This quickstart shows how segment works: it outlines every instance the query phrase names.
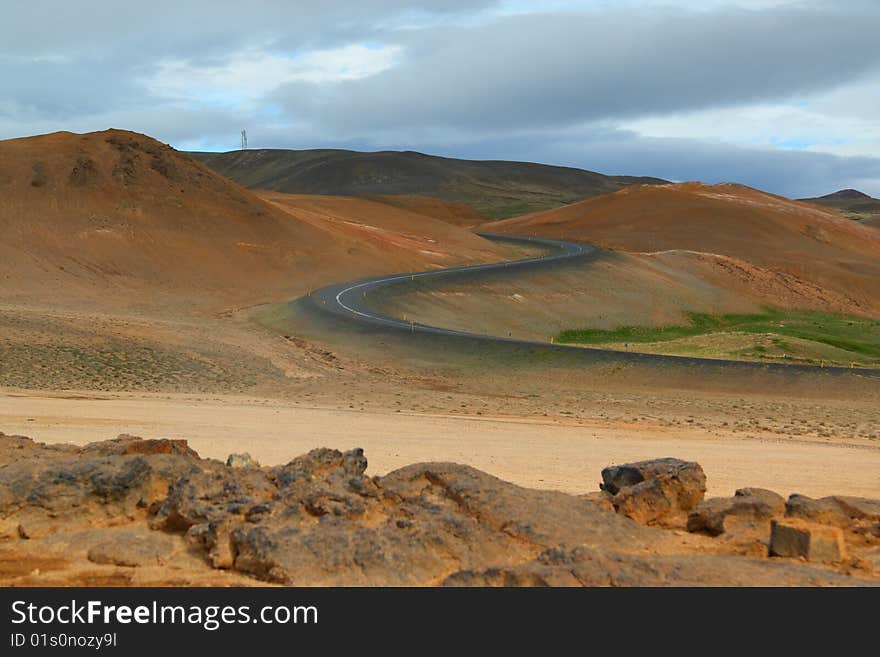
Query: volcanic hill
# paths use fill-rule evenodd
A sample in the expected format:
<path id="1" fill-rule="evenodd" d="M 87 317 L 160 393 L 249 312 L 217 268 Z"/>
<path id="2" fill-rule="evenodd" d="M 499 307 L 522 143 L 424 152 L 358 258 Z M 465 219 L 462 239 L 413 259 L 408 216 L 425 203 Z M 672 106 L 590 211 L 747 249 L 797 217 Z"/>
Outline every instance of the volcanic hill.
<path id="1" fill-rule="evenodd" d="M 64 132 L 0 142 L 0 278 L 3 300 L 59 302 L 84 296 L 96 303 L 150 304 L 158 298 L 185 298 L 187 303 L 240 303 L 295 296 L 315 286 L 362 275 L 505 258 L 505 250 L 445 221 L 366 200 L 337 199 L 335 210 L 301 197 L 296 202 L 264 199 L 187 156 L 144 135 L 117 129 L 80 135 Z"/>
<path id="2" fill-rule="evenodd" d="M 718 261 L 718 266 L 743 263 L 786 276 L 827 291 L 838 299 L 848 299 L 846 310 L 874 316 L 880 314 L 880 297 L 877 286 L 880 275 L 880 236 L 875 230 L 846 219 L 835 212 L 735 184 L 706 185 L 696 182 L 655 186 L 637 186 L 554 210 L 485 224 L 481 227 L 488 232 L 543 236 L 585 242 L 620 251 L 648 253 L 674 252 L 663 256 L 690 261 L 698 254 Z"/>

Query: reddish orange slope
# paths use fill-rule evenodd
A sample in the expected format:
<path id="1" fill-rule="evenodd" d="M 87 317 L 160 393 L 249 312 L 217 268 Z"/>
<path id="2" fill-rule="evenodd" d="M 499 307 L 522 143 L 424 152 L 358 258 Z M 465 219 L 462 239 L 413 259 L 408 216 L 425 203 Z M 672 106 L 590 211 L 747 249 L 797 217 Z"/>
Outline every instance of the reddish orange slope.
<path id="1" fill-rule="evenodd" d="M 468 227 L 478 225 L 485 222 L 486 218 L 477 210 L 465 204 L 442 200 L 427 196 L 413 195 L 378 195 L 365 198 L 435 218 L 457 225 Z"/>
<path id="2" fill-rule="evenodd" d="M 836 213 L 736 184 L 704 185 L 697 182 L 659 186 L 633 187 L 554 210 L 486 224 L 480 227 L 488 232 L 545 236 L 588 242 L 611 249 L 636 252 L 683 250 L 727 255 L 757 265 L 786 272 L 848 296 L 866 312 L 877 313 L 880 308 L 880 234 L 875 230 L 844 218 Z"/>
<path id="3" fill-rule="evenodd" d="M 144 135 L 118 130 L 78 135 L 66 132 L 0 142 L 0 301 L 59 303 L 84 298 L 95 304 L 148 305 L 167 302 L 210 305 L 252 302 L 294 295 L 345 276 L 397 271 L 404 266 L 431 266 L 437 259 L 406 244 L 390 245 L 377 260 L 376 253 L 357 249 L 362 240 L 313 221 L 302 221 L 179 152 Z M 436 249 L 454 254 L 445 260 L 464 262 L 483 257 L 501 257 L 498 248 L 457 228 L 473 243 L 461 253 L 456 252 L 459 242 Z"/>
<path id="4" fill-rule="evenodd" d="M 332 235 L 338 243 L 351 244 L 349 252 L 381 262 L 394 262 L 398 272 L 421 268 L 447 267 L 463 261 L 494 261 L 510 257 L 503 248 L 476 235 L 464 228 L 418 212 L 361 197 L 318 195 L 297 195 L 266 191 L 257 191 L 260 197 L 288 214 L 298 222 L 316 227 Z M 349 271 L 354 276 L 358 271 Z"/>

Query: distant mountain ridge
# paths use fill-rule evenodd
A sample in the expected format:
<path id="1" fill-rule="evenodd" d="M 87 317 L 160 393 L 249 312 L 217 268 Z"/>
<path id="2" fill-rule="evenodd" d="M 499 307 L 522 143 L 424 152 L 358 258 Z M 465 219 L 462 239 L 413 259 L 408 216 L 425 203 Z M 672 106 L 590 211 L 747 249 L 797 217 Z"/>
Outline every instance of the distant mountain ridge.
<path id="1" fill-rule="evenodd" d="M 422 195 L 471 206 L 489 218 L 501 218 L 554 208 L 638 184 L 666 184 L 665 180 L 650 177 L 610 176 L 581 169 L 524 162 L 465 160 L 428 155 L 411 151 L 362 152 L 346 150 L 302 150 L 256 149 L 222 153 L 192 152 L 188 154 L 245 187 L 290 193 L 359 196 L 392 195 Z"/>
<path id="2" fill-rule="evenodd" d="M 820 197 L 799 199 L 799 200 L 834 209 L 851 219 L 862 221 L 870 225 L 875 225 L 880 214 L 880 200 L 872 197 L 858 190 L 852 189 L 843 189 Z"/>

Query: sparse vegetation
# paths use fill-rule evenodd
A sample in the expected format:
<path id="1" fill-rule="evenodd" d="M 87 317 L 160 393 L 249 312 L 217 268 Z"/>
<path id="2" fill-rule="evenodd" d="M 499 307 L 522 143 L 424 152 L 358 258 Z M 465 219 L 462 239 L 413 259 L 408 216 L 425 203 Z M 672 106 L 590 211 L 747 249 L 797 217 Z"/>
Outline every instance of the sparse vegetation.
<path id="1" fill-rule="evenodd" d="M 655 327 L 645 326 L 623 326 L 612 329 L 588 328 L 562 331 L 557 338 L 558 342 L 578 344 L 617 346 L 622 345 L 661 345 L 657 352 L 723 356 L 736 355 L 747 358 L 779 358 L 813 362 L 826 361 L 830 364 L 880 364 L 880 321 L 869 318 L 804 310 L 790 310 L 767 307 L 758 314 L 730 314 L 688 313 L 688 324 Z M 707 349 L 697 349 L 694 338 L 722 334 L 733 337 L 727 341 L 715 341 L 716 354 L 704 353 Z M 676 349 L 662 348 L 662 343 L 676 343 Z M 764 343 L 754 341 L 754 336 L 763 336 Z M 743 338 L 750 344 L 742 347 Z"/>
<path id="2" fill-rule="evenodd" d="M 136 336 L 144 329 L 121 322 L 107 323 L 92 321 L 46 317 L 36 313 L 18 315 L 7 311 L 0 315 L 0 385 L 25 389 L 41 389 L 170 392 L 242 392 L 262 383 L 282 380 L 284 375 L 267 360 L 204 338 L 202 334 L 189 335 L 182 325 L 172 341 L 166 334 L 155 333 L 153 338 Z"/>
<path id="3" fill-rule="evenodd" d="M 257 383 L 253 372 L 227 369 L 224 364 L 201 357 L 157 349 L 144 345 L 118 345 L 101 348 L 73 346 L 68 344 L 0 345 L 0 385 L 35 389 L 46 388 L 107 390 L 174 391 L 212 391 L 221 392 L 242 390 Z"/>
<path id="4" fill-rule="evenodd" d="M 870 220 L 880 216 L 880 199 L 873 198 L 857 190 L 846 189 L 822 197 L 801 199 L 811 203 L 835 209 L 847 218 L 858 221 Z"/>

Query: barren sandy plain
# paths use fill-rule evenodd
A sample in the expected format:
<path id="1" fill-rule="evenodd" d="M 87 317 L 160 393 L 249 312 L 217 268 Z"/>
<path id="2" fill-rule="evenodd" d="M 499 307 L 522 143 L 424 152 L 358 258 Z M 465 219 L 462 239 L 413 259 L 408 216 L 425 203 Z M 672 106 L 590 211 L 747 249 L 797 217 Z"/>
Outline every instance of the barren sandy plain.
<path id="1" fill-rule="evenodd" d="M 413 462 L 446 461 L 465 463 L 522 486 L 583 494 L 598 490 L 598 472 L 607 465 L 670 455 L 699 462 L 708 475 L 708 496 L 728 496 L 745 485 L 768 488 L 786 496 L 796 492 L 816 498 L 834 494 L 869 496 L 877 494 L 880 452 L 876 442 L 848 421 L 854 414 L 863 418 L 862 431 L 879 420 L 866 405 L 781 404 L 773 399 L 714 397 L 700 407 L 681 398 L 657 396 L 618 398 L 603 395 L 584 401 L 575 418 L 570 414 L 536 415 L 527 403 L 479 404 L 481 415 L 442 405 L 427 389 L 405 395 L 404 410 L 388 408 L 381 396 L 339 385 L 339 392 L 357 402 L 357 409 L 297 401 L 224 396 L 39 393 L 7 390 L 0 394 L 0 424 L 5 432 L 33 436 L 44 442 L 62 442 L 82 445 L 126 433 L 148 438 L 185 438 L 200 455 L 225 460 L 228 454 L 245 451 L 262 464 L 278 465 L 319 446 L 364 447 L 369 459 L 368 474 L 380 475 Z M 783 425 L 792 422 L 802 436 L 783 435 Z M 747 417 L 748 409 L 767 416 L 753 425 Z M 723 426 L 740 414 L 735 428 Z"/>

